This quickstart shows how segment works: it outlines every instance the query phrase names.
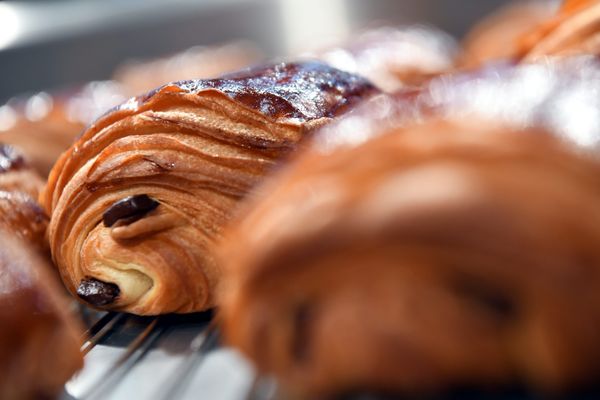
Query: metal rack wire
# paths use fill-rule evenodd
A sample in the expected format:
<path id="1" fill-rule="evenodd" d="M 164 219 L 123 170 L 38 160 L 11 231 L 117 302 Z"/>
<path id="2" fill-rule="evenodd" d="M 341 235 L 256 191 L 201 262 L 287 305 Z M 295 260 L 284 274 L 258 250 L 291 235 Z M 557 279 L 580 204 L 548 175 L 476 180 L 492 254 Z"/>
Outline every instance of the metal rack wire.
<path id="1" fill-rule="evenodd" d="M 210 313 L 201 313 L 189 315 L 170 315 L 154 317 L 140 317 L 127 314 L 111 312 L 105 313 L 83 309 L 83 313 L 90 326 L 83 336 L 81 349 L 86 361 L 84 369 L 66 385 L 63 399 L 118 399 L 130 397 L 132 391 L 136 393 L 135 398 L 170 399 L 197 398 L 203 388 L 202 383 L 214 392 L 215 387 L 223 388 L 227 399 L 235 400 L 239 399 L 270 400 L 274 398 L 275 384 L 271 381 L 256 377 L 251 368 L 234 352 L 219 344 L 219 331 Z M 207 360 L 220 353 L 228 356 L 219 362 L 220 368 L 211 370 L 206 367 Z M 148 358 L 154 353 L 168 354 L 167 361 L 151 363 Z M 151 390 L 141 390 L 148 385 L 156 387 Z M 129 392 L 123 390 L 123 386 L 129 386 Z M 139 369 L 146 370 L 134 373 Z M 103 351 L 111 356 L 103 355 Z"/>

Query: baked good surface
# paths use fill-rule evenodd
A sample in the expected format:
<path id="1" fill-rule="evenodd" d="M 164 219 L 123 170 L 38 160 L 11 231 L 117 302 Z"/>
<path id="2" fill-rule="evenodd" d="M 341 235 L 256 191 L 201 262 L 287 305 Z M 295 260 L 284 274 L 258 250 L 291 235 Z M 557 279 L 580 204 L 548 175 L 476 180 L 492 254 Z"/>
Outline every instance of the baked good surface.
<path id="1" fill-rule="evenodd" d="M 355 75 L 339 71 L 320 62 L 275 64 L 242 71 L 219 79 L 186 81 L 165 85 L 144 96 L 134 98 L 106 114 L 90 126 L 54 167 L 41 201 L 51 218 L 48 234 L 53 258 L 69 291 L 94 306 L 144 314 L 199 311 L 214 306 L 213 290 L 220 280 L 221 270 L 215 263 L 210 250 L 222 227 L 245 194 L 280 160 L 293 150 L 304 136 L 378 91 L 367 81 Z"/>
<path id="2" fill-rule="evenodd" d="M 137 95 L 153 89 L 165 83 L 189 79 L 201 79 L 216 78 L 226 73 L 250 66 L 260 61 L 264 57 L 254 44 L 243 41 L 237 41 L 221 45 L 207 46 L 196 46 L 173 55 L 153 60 L 129 61 L 118 67 L 114 74 L 113 79 L 121 84 L 129 95 Z"/>
<path id="3" fill-rule="evenodd" d="M 315 134 L 310 146 L 256 191 L 222 239 L 220 255 L 225 273 L 219 294 L 226 341 L 242 350 L 263 373 L 276 375 L 294 390 L 327 395 L 357 391 L 428 393 L 467 387 L 497 388 L 520 385 L 547 393 L 595 383 L 600 375 L 600 356 L 592 349 L 600 328 L 598 225 L 600 214 L 599 192 L 597 77 L 600 70 L 594 57 L 577 57 L 522 65 L 506 63 L 477 71 L 435 78 L 419 89 L 376 97 Z"/>
<path id="4" fill-rule="evenodd" d="M 12 146 L 0 144 L 0 328 L 0 398 L 11 400 L 49 398 L 57 396 L 66 381 L 83 363 L 79 349 L 81 328 L 70 313 L 70 308 L 49 262 L 47 245 L 44 239 L 48 218 L 35 200 L 42 185 L 42 180 L 27 162 L 24 155 Z"/>
<path id="5" fill-rule="evenodd" d="M 422 125 L 392 130 L 358 146 L 304 153 L 293 165 L 263 187 L 264 191 L 224 237 L 222 251 L 225 274 L 220 312 L 227 342 L 239 348 L 266 374 L 276 374 L 284 384 L 296 390 L 324 395 L 364 390 L 407 393 L 427 393 L 463 387 L 495 388 L 520 384 L 547 392 L 594 382 L 600 374 L 600 355 L 592 348 L 600 329 L 599 267 L 600 167 L 596 159 L 582 156 L 577 148 L 543 132 L 516 130 L 485 119 L 472 124 L 434 119 Z"/>
<path id="6" fill-rule="evenodd" d="M 63 293 L 49 263 L 40 255 L 38 249 L 17 238 L 13 232 L 0 224 L 0 305 L 0 394 L 0 398 L 10 400 L 54 398 L 59 394 L 67 380 L 79 369 L 83 366 L 83 358 L 79 351 L 81 328 L 70 311 L 70 305 Z M 5 212 L 0 208 L 0 215 Z"/>
<path id="7" fill-rule="evenodd" d="M 107 109 L 116 105 L 126 99 L 118 85 L 112 82 L 92 82 L 84 86 L 51 95 L 44 92 L 22 98 L 14 99 L 0 108 L 0 142 L 14 145 L 21 149 L 27 157 L 30 163 L 42 177 L 47 177 L 50 170 L 62 152 L 69 148 L 75 138 L 86 126 Z"/>
<path id="8" fill-rule="evenodd" d="M 462 43 L 462 52 L 458 65 L 463 68 L 473 68 L 501 60 L 513 60 L 518 58 L 522 49 L 522 37 L 529 34 L 541 24 L 545 23 L 555 15 L 558 7 L 557 2 L 542 0 L 532 0 L 522 1 L 516 0 L 487 16 L 470 29 Z"/>
<path id="9" fill-rule="evenodd" d="M 352 36 L 346 41 L 337 45 L 310 52 L 304 56 L 320 59 L 336 68 L 361 75 L 366 77 L 384 91 L 393 92 L 406 86 L 418 85 L 434 76 L 451 71 L 454 67 L 454 62 L 458 51 L 457 44 L 448 34 L 428 26 L 415 25 L 402 27 L 383 27 L 367 30 Z"/>
<path id="10" fill-rule="evenodd" d="M 341 146 L 353 146 L 385 132 L 385 127 L 392 128 L 427 119 L 433 116 L 469 120 L 473 118 L 494 120 L 520 129 L 541 128 L 566 141 L 576 144 L 584 151 L 595 151 L 600 144 L 600 101 L 596 93 L 600 90 L 600 62 L 597 57 L 589 55 L 567 57 L 551 57 L 532 63 L 518 63 L 510 61 L 492 64 L 475 70 L 444 75 L 432 79 L 420 87 L 399 91 L 395 94 L 378 96 L 350 113 L 337 124 L 324 127 L 315 137 L 316 147 L 329 149 Z"/>
<path id="11" fill-rule="evenodd" d="M 45 239 L 45 234 L 48 223 L 48 218 L 36 200 L 43 185 L 43 181 L 28 163 L 24 154 L 13 146 L 0 143 L 0 227 L 11 232 L 15 236 L 31 244 L 39 250 L 48 248 Z"/>
<path id="12" fill-rule="evenodd" d="M 547 56 L 567 56 L 585 54 L 600 54 L 600 31 L 598 27 L 600 19 L 600 2 L 596 0 L 565 0 L 560 9 L 553 17 L 542 23 L 521 39 L 521 51 L 523 59 L 528 62 L 535 61 Z"/>

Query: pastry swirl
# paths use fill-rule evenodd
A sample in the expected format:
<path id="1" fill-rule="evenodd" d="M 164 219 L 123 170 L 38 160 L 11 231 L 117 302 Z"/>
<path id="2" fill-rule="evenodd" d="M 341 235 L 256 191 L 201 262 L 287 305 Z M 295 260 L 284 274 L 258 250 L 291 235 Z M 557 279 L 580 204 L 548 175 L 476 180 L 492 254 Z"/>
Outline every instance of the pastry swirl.
<path id="1" fill-rule="evenodd" d="M 219 79 L 184 81 L 165 85 L 143 96 L 134 98 L 97 120 L 60 159 L 53 169 L 41 201 L 51 217 L 48 235 L 53 258 L 69 291 L 87 293 L 89 285 L 117 285 L 116 298 L 93 305 L 140 314 L 179 313 L 206 310 L 214 304 L 213 290 L 222 275 L 209 250 L 238 202 L 277 162 L 288 154 L 307 133 L 349 109 L 353 104 L 377 92 L 365 79 L 315 62 L 278 64 L 242 71 Z"/>

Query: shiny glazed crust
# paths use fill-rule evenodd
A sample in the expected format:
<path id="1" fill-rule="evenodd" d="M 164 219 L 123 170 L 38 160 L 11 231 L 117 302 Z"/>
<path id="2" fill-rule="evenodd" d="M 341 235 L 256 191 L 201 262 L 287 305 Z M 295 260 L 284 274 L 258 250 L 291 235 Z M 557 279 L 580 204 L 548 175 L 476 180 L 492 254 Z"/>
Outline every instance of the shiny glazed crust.
<path id="1" fill-rule="evenodd" d="M 271 65 L 231 74 L 220 79 L 185 81 L 166 85 L 117 107 L 95 122 L 61 158 L 53 169 L 41 201 L 51 218 L 48 234 L 53 257 L 68 289 L 74 294 L 83 280 L 90 278 L 119 286 L 119 297 L 105 307 L 140 314 L 200 311 L 214 305 L 213 289 L 220 280 L 221 272 L 210 253 L 214 239 L 220 236 L 221 228 L 241 198 L 281 159 L 292 150 L 305 135 L 376 91 L 366 80 L 319 63 L 311 62 Z M 103 225 L 103 214 L 120 200 L 145 194 L 161 205 L 140 218 L 111 226 Z"/>
<path id="2" fill-rule="evenodd" d="M 405 128 L 384 128 L 378 137 L 361 145 L 306 152 L 291 166 L 261 188 L 245 214 L 226 232 L 221 249 L 226 284 L 221 289 L 221 316 L 227 341 L 242 350 L 263 372 L 276 374 L 285 384 L 300 391 L 325 394 L 364 390 L 391 392 L 429 392 L 461 387 L 495 387 L 518 383 L 549 391 L 595 381 L 600 375 L 600 355 L 595 344 L 600 330 L 600 227 L 600 167 L 596 161 L 550 135 L 536 131 L 513 130 L 493 121 L 471 119 L 469 123 L 433 119 L 423 125 Z"/>

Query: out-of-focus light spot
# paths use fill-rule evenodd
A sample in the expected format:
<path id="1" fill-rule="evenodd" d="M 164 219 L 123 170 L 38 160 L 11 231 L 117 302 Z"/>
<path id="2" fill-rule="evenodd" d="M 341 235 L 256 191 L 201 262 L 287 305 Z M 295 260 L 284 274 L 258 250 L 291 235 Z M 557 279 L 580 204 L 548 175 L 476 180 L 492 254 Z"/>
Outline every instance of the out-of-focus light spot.
<path id="1" fill-rule="evenodd" d="M 588 85 L 579 85 L 569 92 L 557 97 L 551 111 L 548 116 L 552 127 L 565 136 L 581 146 L 593 146 L 599 143 L 600 121 L 598 115 L 598 92 Z"/>
<path id="2" fill-rule="evenodd" d="M 11 106 L 5 105 L 0 107 L 0 132 L 9 130 L 9 129 L 13 128 L 17 121 L 17 115 L 14 109 Z"/>
<path id="3" fill-rule="evenodd" d="M 108 110 L 125 101 L 126 97 L 123 94 L 123 90 L 117 83 L 110 81 L 96 81 L 88 84 L 78 93 L 71 98 L 67 104 L 67 116 L 70 121 L 79 123 L 88 124 L 103 114 Z M 135 98 L 130 100 L 137 105 Z"/>
<path id="4" fill-rule="evenodd" d="M 21 22 L 17 13 L 12 4 L 0 3 L 0 49 L 8 46 L 18 37 L 22 29 Z"/>
<path id="5" fill-rule="evenodd" d="M 310 48 L 312 49 L 344 39 L 350 34 L 350 28 L 347 21 L 347 7 L 344 0 L 292 0 L 280 2 L 287 52 L 291 54 Z"/>
<path id="6" fill-rule="evenodd" d="M 33 96 L 28 99 L 25 106 L 25 116 L 31 121 L 38 121 L 46 117 L 52 109 L 53 105 L 53 101 L 51 96 L 44 92 L 41 92 Z"/>

